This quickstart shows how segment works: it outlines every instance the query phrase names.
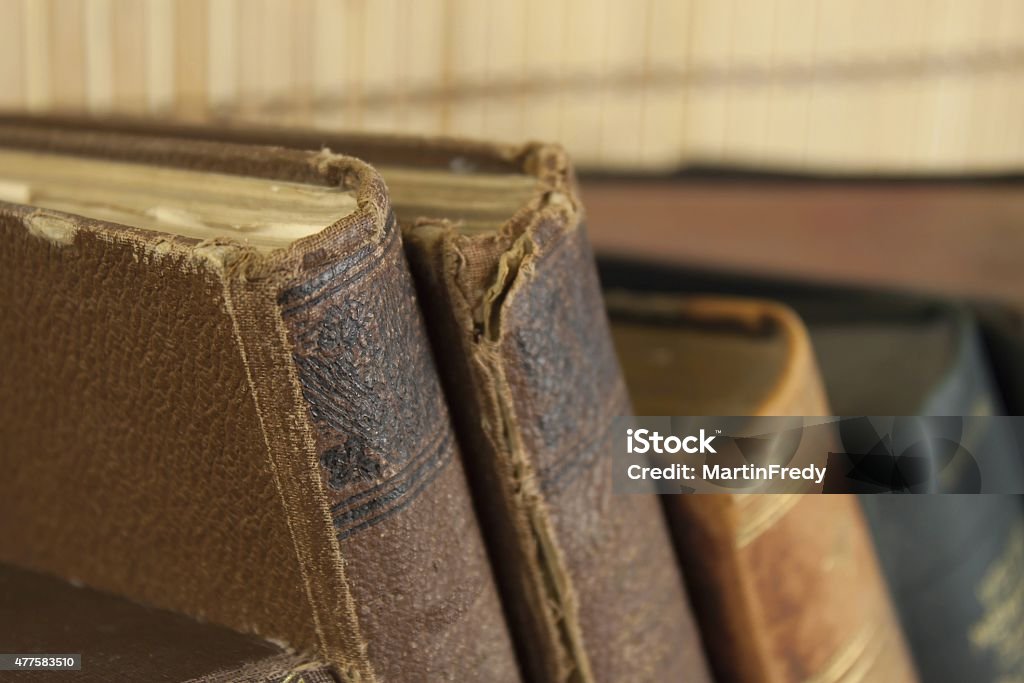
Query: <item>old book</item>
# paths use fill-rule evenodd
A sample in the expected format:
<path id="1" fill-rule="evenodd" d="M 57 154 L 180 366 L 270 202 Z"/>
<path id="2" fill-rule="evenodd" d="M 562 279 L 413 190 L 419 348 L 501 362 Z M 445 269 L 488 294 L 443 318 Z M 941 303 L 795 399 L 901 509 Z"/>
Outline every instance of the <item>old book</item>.
<path id="1" fill-rule="evenodd" d="M 516 627 L 530 680 L 655 681 L 682 675 L 693 681 L 706 680 L 704 660 L 656 501 L 648 497 L 614 497 L 605 452 L 612 418 L 630 410 L 609 337 L 599 289 L 568 162 L 559 148 L 535 147 L 486 150 L 478 162 L 499 170 L 453 176 L 450 182 L 464 184 L 465 200 L 435 206 L 417 198 L 403 216 L 407 248 L 449 388 L 460 432 L 471 455 L 474 480 L 491 504 L 484 513 L 501 581 L 509 597 L 506 605 Z M 426 147 L 441 159 L 433 163 L 452 168 L 466 153 L 455 146 Z"/>
<path id="2" fill-rule="evenodd" d="M 73 673 L 30 671 L 4 672 L 4 680 L 64 680 L 71 679 L 97 683 L 124 680 L 152 683 L 335 683 L 327 664 L 301 656 L 274 643 L 177 614 L 136 604 L 126 599 L 0 563 L 0 640 L 6 653 L 45 655 L 80 654 L 80 670 Z"/>
<path id="3" fill-rule="evenodd" d="M 755 495 L 676 496 L 665 499 L 679 553 L 717 680 L 728 682 L 785 683 L 812 680 L 916 681 L 864 521 L 853 495 Z M 638 415 L 826 415 L 830 412 L 805 327 L 791 310 L 781 305 L 756 299 L 659 296 L 618 291 L 608 294 L 613 336 Z"/>
<path id="4" fill-rule="evenodd" d="M 919 296 L 833 286 L 826 287 L 659 266 L 648 263 L 604 260 L 600 274 L 608 286 L 679 292 L 725 292 L 777 298 L 796 309 L 808 327 L 832 409 L 841 415 L 999 415 L 1005 410 L 994 380 L 1011 389 L 1016 360 L 1014 315 L 999 306 L 984 305 L 982 317 L 1001 372 L 994 373 L 979 339 L 977 324 L 969 307 Z M 1000 675 L 1021 674 L 1018 643 L 1022 632 L 1020 531 L 1022 515 L 1021 497 L 1004 495 L 862 496 L 882 567 L 920 672 L 926 681 L 998 681 Z M 1023 482 L 1019 446 L 1024 438 L 994 423 L 990 429 L 963 435 L 968 450 L 980 446 L 1005 456 L 987 460 L 985 478 Z M 977 485 L 971 469 L 944 468 L 942 490 L 968 490 Z"/>
<path id="5" fill-rule="evenodd" d="M 612 344 L 570 164 L 561 149 L 539 145 L 516 147 L 446 140 L 342 135 L 267 129 L 210 130 L 124 121 L 118 124 L 178 138 L 227 136 L 237 141 L 270 143 L 300 149 L 339 148 L 374 163 L 386 180 L 409 256 L 469 471 L 478 495 L 478 506 L 527 679 L 542 681 L 659 681 L 685 675 L 690 682 L 707 680 L 704 659 L 658 502 L 652 498 L 612 496 L 610 465 L 605 458 L 613 417 L 631 412 Z M 78 122 L 100 130 L 109 123 Z"/>
<path id="6" fill-rule="evenodd" d="M 1024 675 L 1024 577 L 1024 502 L 1019 495 L 949 495 L 935 496 L 863 496 L 861 500 L 873 531 L 880 558 L 922 675 L 928 681 L 953 683 L 966 680 L 995 683 Z M 831 300 L 810 323 L 832 403 L 846 414 L 989 416 L 1004 414 L 1001 398 L 983 349 L 976 320 L 964 307 L 892 296 L 867 306 L 858 301 Z M 1000 422 L 983 429 L 966 429 L 959 441 L 967 451 L 999 453 L 1002 457 L 985 459 L 985 469 L 947 465 L 941 472 L 943 490 L 973 492 L 986 479 L 1024 483 L 1024 464 L 1020 460 L 1021 434 L 1015 434 Z"/>
<path id="7" fill-rule="evenodd" d="M 517 680 L 517 668 L 384 183 L 366 164 L 345 156 L 29 126 L 0 126 L 0 321 L 0 550 L 1 560 L 286 644 L 327 663 L 342 680 Z"/>

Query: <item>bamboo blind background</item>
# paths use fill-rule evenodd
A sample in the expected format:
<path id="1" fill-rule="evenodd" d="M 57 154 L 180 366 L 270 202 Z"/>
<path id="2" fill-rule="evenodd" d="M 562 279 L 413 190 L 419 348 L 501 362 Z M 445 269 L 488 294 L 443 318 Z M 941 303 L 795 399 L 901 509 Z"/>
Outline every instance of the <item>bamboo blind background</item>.
<path id="1" fill-rule="evenodd" d="M 509 140 L 540 138 L 564 142 L 584 167 L 667 170 L 689 163 L 723 163 L 849 171 L 927 172 L 1014 171 L 1024 167 L 1024 0 L 200 0 L 0 0 L 0 109 L 144 113 L 195 119 L 215 116 L 291 125 L 480 136 Z"/>

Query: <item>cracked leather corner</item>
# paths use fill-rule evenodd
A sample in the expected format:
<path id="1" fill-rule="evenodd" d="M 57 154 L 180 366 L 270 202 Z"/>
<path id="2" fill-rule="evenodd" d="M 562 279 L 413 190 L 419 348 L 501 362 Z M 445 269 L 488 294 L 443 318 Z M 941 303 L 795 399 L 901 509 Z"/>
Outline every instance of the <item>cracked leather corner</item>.
<path id="1" fill-rule="evenodd" d="M 208 264 L 218 271 L 228 271 L 234 267 L 237 262 L 244 257 L 246 249 L 240 245 L 230 242 L 218 240 L 206 240 L 190 248 L 192 256 Z"/>
<path id="2" fill-rule="evenodd" d="M 185 248 L 191 262 L 201 264 L 225 279 L 251 282 L 268 278 L 282 272 L 282 266 L 270 255 L 264 254 L 252 248 L 228 238 L 215 238 L 206 240 Z"/>
<path id="3" fill-rule="evenodd" d="M 58 247 L 63 247 L 73 244 L 79 228 L 70 220 L 55 213 L 43 210 L 36 210 L 24 217 L 23 224 L 29 233 Z"/>
<path id="4" fill-rule="evenodd" d="M 531 144 L 527 149 L 522 160 L 522 168 L 524 172 L 537 178 L 544 184 L 546 190 L 557 190 L 570 194 L 575 194 L 575 177 L 572 164 L 569 156 L 565 149 L 559 145 L 545 144 Z"/>
<path id="5" fill-rule="evenodd" d="M 387 232 L 391 210 L 382 179 L 372 167 L 364 162 L 355 158 L 334 152 L 329 147 L 325 146 L 311 156 L 309 162 L 330 185 L 355 192 L 358 209 L 372 214 L 372 221 L 375 231 L 372 239 L 379 241 Z"/>
<path id="6" fill-rule="evenodd" d="M 314 154 L 310 157 L 309 162 L 323 178 L 331 184 L 345 188 L 355 188 L 358 178 L 352 177 L 352 169 L 344 162 L 346 156 L 333 152 L 328 146 L 323 146 Z"/>

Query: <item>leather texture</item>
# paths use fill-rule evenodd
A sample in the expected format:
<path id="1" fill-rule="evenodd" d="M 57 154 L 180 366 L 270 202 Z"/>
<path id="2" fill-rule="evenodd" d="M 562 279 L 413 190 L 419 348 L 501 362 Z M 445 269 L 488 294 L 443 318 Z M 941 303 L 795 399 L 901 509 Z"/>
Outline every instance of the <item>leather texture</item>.
<path id="1" fill-rule="evenodd" d="M 1020 354 L 1014 352 L 1019 336 L 1019 316 L 995 304 L 968 307 L 916 295 L 842 287 L 822 287 L 776 280 L 759 280 L 639 263 L 604 260 L 601 278 L 612 286 L 644 287 L 654 291 L 717 292 L 764 296 L 782 300 L 795 309 L 807 325 L 832 409 L 840 415 L 972 415 L 1001 414 L 1001 397 L 1009 401 L 1010 412 L 1018 412 Z M 1020 496 L 989 495 L 865 496 L 861 498 L 882 567 L 923 681 L 991 681 L 1020 672 L 1021 586 L 1021 503 Z M 1005 432 L 994 427 L 987 430 L 972 430 L 967 440 L 988 450 L 1001 441 L 1006 458 L 987 460 L 985 477 L 1020 480 L 1021 464 Z M 952 468 L 944 479 L 947 491 L 972 484 L 971 471 Z M 975 318 L 979 317 L 987 346 L 979 347 Z M 705 347 L 715 348 L 724 342 L 709 337 Z"/>
<path id="2" fill-rule="evenodd" d="M 515 146 L 461 141 L 246 128 L 216 130 L 143 121 L 70 121 L 96 130 L 123 129 L 182 139 L 224 139 L 302 149 L 340 149 L 375 164 L 472 172 L 526 173 L 538 178 L 536 197 L 496 232 L 464 238 L 451 222 L 400 215 L 406 247 L 465 456 L 494 566 L 528 681 L 707 681 L 707 668 L 657 500 L 613 495 L 605 450 L 612 418 L 631 411 L 614 354 L 572 171 L 561 150 L 537 145 Z M 329 449 L 339 446 L 329 434 L 319 436 Z"/>
<path id="3" fill-rule="evenodd" d="M 780 495 L 676 496 L 665 499 L 681 559 L 716 679 L 724 683 L 772 683 L 880 681 L 907 682 L 917 680 L 889 600 L 856 498 L 850 495 Z M 781 305 L 761 300 L 620 293 L 609 296 L 614 336 L 638 415 L 828 415 L 829 410 L 806 330 L 794 312 Z"/>
<path id="4" fill-rule="evenodd" d="M 31 126 L 0 125 L 0 144 L 352 188 L 359 204 L 355 213 L 286 249 L 262 254 L 226 239 L 200 242 L 18 205 L 0 204 L 0 347 L 0 464 L 8 474 L 0 484 L 0 559 L 80 581 L 87 585 L 280 641 L 328 661 L 342 680 L 518 680 L 518 672 L 457 449 L 382 180 L 368 166 L 347 156 Z"/>
<path id="5" fill-rule="evenodd" d="M 657 501 L 649 497 L 612 495 L 607 449 L 612 419 L 631 410 L 611 344 L 591 252 L 584 232 L 570 168 L 560 150 L 538 147 L 520 153 L 522 170 L 539 178 L 536 197 L 497 232 L 467 236 L 442 220 L 409 221 L 404 234 L 456 415 L 458 430 L 467 447 L 469 471 L 485 501 L 480 507 L 529 681 L 707 681 L 708 673 Z"/>
<path id="6" fill-rule="evenodd" d="M 81 654 L 81 670 L 76 673 L 29 671 L 3 673 L 4 680 L 46 681 L 69 680 L 91 682 L 127 681 L 173 683 L 331 683 L 335 680 L 325 664 L 299 657 L 272 643 L 174 613 L 142 606 L 128 600 L 0 563 L 0 641 L 7 653 Z"/>

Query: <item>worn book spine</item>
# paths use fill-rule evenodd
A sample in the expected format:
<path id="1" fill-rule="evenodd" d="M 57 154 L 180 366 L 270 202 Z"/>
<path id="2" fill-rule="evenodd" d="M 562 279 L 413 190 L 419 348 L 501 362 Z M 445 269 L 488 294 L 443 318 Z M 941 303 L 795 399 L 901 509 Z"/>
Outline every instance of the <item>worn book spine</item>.
<path id="1" fill-rule="evenodd" d="M 987 305 L 978 312 L 987 347 L 980 346 L 973 312 L 955 304 L 921 296 L 844 287 L 812 287 L 782 280 L 751 280 L 637 262 L 603 261 L 601 274 L 607 285 L 667 291 L 713 291 L 772 297 L 787 302 L 802 315 L 810 331 L 831 406 L 841 415 L 990 415 L 1002 412 L 1003 400 L 1014 406 L 1019 353 L 1014 352 L 1019 326 L 1018 315 Z M 1024 506 L 1019 496 L 985 495 L 966 497 L 954 495 L 893 496 L 868 494 L 860 499 L 876 546 L 876 552 L 922 680 L 938 682 L 999 681 L 1001 676 L 1024 675 L 1020 649 L 1009 644 L 1024 641 L 1024 594 L 1018 529 Z M 973 430 L 961 440 L 967 451 L 980 449 L 1007 457 L 987 458 L 984 479 L 1021 480 L 1021 461 L 1016 455 L 1024 433 L 1008 434 L 1004 424 L 991 423 L 988 429 Z M 944 466 L 941 487 L 948 492 L 978 490 L 977 468 Z M 893 359 L 944 358 L 944 364 L 933 363 L 893 381 Z M 886 339 L 887 356 L 865 354 L 866 339 Z M 905 363 L 907 368 L 918 368 L 921 363 Z"/>
<path id="2" fill-rule="evenodd" d="M 410 258 L 455 413 L 457 429 L 467 449 L 467 466 L 485 506 L 485 526 L 529 681 L 708 681 L 703 655 L 658 502 L 652 497 L 612 495 L 608 449 L 613 418 L 631 410 L 611 344 L 599 286 L 567 163 L 560 150 L 538 147 L 522 151 L 521 164 L 542 186 L 535 200 L 495 234 L 463 235 L 445 221 L 422 220 L 404 231 Z"/>
<path id="3" fill-rule="evenodd" d="M 0 204 L 0 282 L 5 312 L 0 341 L 7 352 L 0 366 L 0 463 L 9 474 L 0 487 L 0 558 L 148 603 L 274 639 L 326 661 L 343 681 L 452 680 L 519 680 L 518 670 L 384 184 L 371 168 L 353 159 L 331 155 L 125 136 L 0 130 L 14 146 L 339 186 L 354 191 L 359 209 L 322 232 L 266 254 L 229 240 L 196 241 L 23 206 Z"/>
<path id="4" fill-rule="evenodd" d="M 978 490 L 979 479 L 1024 482 L 1018 439 L 1004 422 L 990 422 L 981 429 L 968 429 L 959 439 L 964 454 L 987 452 L 984 470 L 958 463 L 938 463 L 943 490 L 955 494 L 919 496 L 862 495 L 861 501 L 872 529 L 879 556 L 923 678 L 928 682 L 951 683 L 968 680 L 980 683 L 999 683 L 1024 677 L 1024 571 L 1024 497 L 1017 495 L 954 495 Z M 919 396 L 908 395 L 902 409 L 906 414 L 983 416 L 1001 414 L 1005 410 L 972 313 L 964 308 L 947 304 L 934 310 L 945 322 L 946 336 L 925 341 L 952 346 L 949 363 L 921 385 L 925 389 Z M 853 387 L 836 386 L 836 392 L 844 397 Z M 878 374 L 876 368 L 864 368 L 866 377 Z"/>
<path id="5" fill-rule="evenodd" d="M 796 683 L 809 680 L 916 681 L 888 597 L 856 499 L 846 495 L 778 495 L 684 496 L 668 503 L 683 563 L 718 681 L 742 683 Z"/>
<path id="6" fill-rule="evenodd" d="M 1019 645 L 1024 641 L 1024 510 L 1020 496 L 951 494 L 939 496 L 866 496 L 861 499 L 873 530 L 882 563 L 924 680 L 940 683 L 971 680 L 983 683 L 995 683 L 1024 677 L 1024 652 Z"/>
<path id="7" fill-rule="evenodd" d="M 669 503 L 686 570 L 719 681 L 789 683 L 812 680 L 912 681 L 916 680 L 889 602 L 869 537 L 855 499 L 844 495 L 778 495 L 681 497 Z"/>
<path id="8" fill-rule="evenodd" d="M 352 604 L 351 619 L 361 634 L 356 650 L 365 656 L 369 670 L 383 681 L 412 679 L 443 680 L 513 680 L 517 678 L 511 647 L 434 363 L 430 354 L 394 218 L 381 185 L 375 187 L 373 219 L 353 232 L 352 244 L 326 242 L 306 248 L 299 274 L 277 289 L 274 295 L 307 413 L 322 485 Z"/>
<path id="9" fill-rule="evenodd" d="M 916 677 L 900 632 L 856 498 L 842 495 L 736 494 L 732 495 L 678 495 L 665 499 L 678 551 L 717 681 L 725 683 L 799 683 L 805 681 L 915 681 Z M 797 316 L 784 306 L 762 301 L 732 298 L 619 295 L 611 314 L 670 326 L 675 322 L 684 336 L 700 330 L 724 344 L 748 334 L 754 340 L 767 334 L 781 335 L 786 351 L 779 359 L 778 379 L 767 388 L 744 385 L 744 377 L 735 377 L 730 415 L 826 416 L 829 411 L 806 331 Z M 654 414 L 671 414 L 672 396 L 654 391 L 636 400 Z M 686 387 L 686 376 L 675 376 L 667 365 L 665 381 Z M 716 362 L 742 364 L 743 358 L 722 355 Z M 730 388 L 718 386 L 718 409 Z M 631 391 L 644 393 L 645 385 L 631 383 Z M 705 414 L 695 405 L 695 414 Z"/>
<path id="10" fill-rule="evenodd" d="M 898 295 L 875 295 L 873 299 L 850 295 L 830 297 L 821 313 L 808 319 L 830 395 L 844 414 L 966 416 L 977 419 L 958 436 L 955 458 L 941 448 L 927 448 L 936 475 L 933 490 L 947 495 L 865 495 L 861 497 L 882 566 L 923 680 L 950 683 L 967 680 L 992 683 L 1024 675 L 1024 660 L 1017 645 L 1024 636 L 1024 577 L 1020 544 L 1024 505 L 1018 495 L 954 495 L 976 492 L 995 482 L 1005 487 L 1024 482 L 1024 471 L 1019 454 L 1022 434 L 1004 421 L 978 419 L 1003 413 L 1003 402 L 972 311 L 955 303 Z M 855 433 L 848 433 L 844 451 L 862 452 L 875 442 L 855 443 Z M 893 359 L 907 360 L 894 380 Z M 864 352 L 883 343 L 886 354 Z M 923 363 L 908 362 L 920 358 L 933 360 Z"/>

